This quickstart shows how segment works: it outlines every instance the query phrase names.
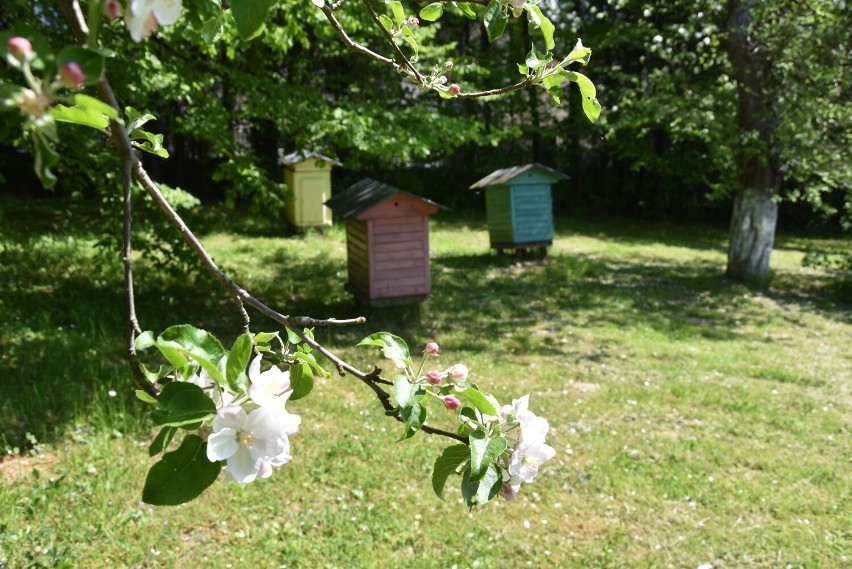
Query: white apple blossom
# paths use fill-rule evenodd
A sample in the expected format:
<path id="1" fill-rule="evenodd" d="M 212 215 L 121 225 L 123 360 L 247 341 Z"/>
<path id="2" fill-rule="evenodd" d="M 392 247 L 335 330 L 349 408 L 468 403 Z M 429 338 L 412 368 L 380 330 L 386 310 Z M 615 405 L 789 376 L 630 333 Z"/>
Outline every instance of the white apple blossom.
<path id="1" fill-rule="evenodd" d="M 521 482 L 531 483 L 537 475 L 539 467 L 546 462 L 555 456 L 555 449 L 545 444 L 533 443 L 533 444 L 521 444 L 513 453 L 509 463 L 508 472 L 510 476 L 510 484 L 517 483 L 518 487 Z"/>
<path id="2" fill-rule="evenodd" d="M 125 19 L 131 36 L 134 41 L 138 42 L 154 33 L 159 25 L 170 25 L 175 23 L 180 16 L 182 9 L 182 0 L 131 0 L 130 8 L 125 14 Z"/>
<path id="3" fill-rule="evenodd" d="M 280 398 L 290 387 L 290 383 L 289 372 L 283 372 L 276 366 L 271 367 L 268 371 L 260 372 L 261 355 L 259 355 L 250 363 L 248 374 L 251 384 L 249 391 L 249 395 L 254 402 L 261 406 L 275 405 L 280 403 Z"/>
<path id="4" fill-rule="evenodd" d="M 226 460 L 228 469 L 235 481 L 242 483 L 250 483 L 258 477 L 268 477 L 271 473 L 271 467 L 277 463 L 283 464 L 289 456 L 289 441 L 287 437 L 288 432 L 294 432 L 298 427 L 298 417 L 285 412 L 282 406 L 261 407 L 247 414 L 243 408 L 237 405 L 228 405 L 219 411 L 213 421 L 213 432 L 208 439 L 207 454 L 208 459 L 213 462 Z"/>

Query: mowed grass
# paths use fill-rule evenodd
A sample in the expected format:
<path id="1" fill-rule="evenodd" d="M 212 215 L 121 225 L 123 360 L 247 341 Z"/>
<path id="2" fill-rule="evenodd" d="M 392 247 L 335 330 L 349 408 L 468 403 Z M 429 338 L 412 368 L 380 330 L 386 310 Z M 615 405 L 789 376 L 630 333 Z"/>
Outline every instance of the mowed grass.
<path id="1" fill-rule="evenodd" d="M 107 261 L 94 254 L 94 240 L 77 221 L 80 213 L 49 203 L 7 202 L 0 243 L 0 443 L 7 456 L 0 466 L 0 567 L 492 567 L 848 567 L 852 561 L 852 481 L 850 427 L 852 372 L 852 304 L 839 295 L 829 275 L 800 266 L 810 239 L 781 237 L 773 257 L 774 277 L 769 291 L 757 292 L 723 280 L 725 231 L 713 228 L 559 219 L 554 247 L 545 263 L 519 261 L 490 253 L 483 219 L 442 213 L 432 221 L 432 297 L 419 307 L 368 310 L 355 305 L 346 291 L 345 237 L 341 227 L 294 237 L 274 221 L 208 209 L 190 216 L 216 259 L 261 298 L 289 313 L 326 317 L 368 316 L 365 327 L 317 330 L 317 337 L 362 369 L 386 365 L 370 351 L 352 347 L 362 336 L 385 328 L 404 337 L 415 350 L 432 339 L 442 346 L 441 366 L 463 361 L 475 382 L 504 402 L 529 392 L 532 409 L 551 421 L 550 443 L 559 453 L 512 504 L 497 500 L 468 514 L 454 485 L 443 503 L 433 495 L 429 481 L 433 461 L 447 441 L 422 435 L 398 444 L 399 424 L 387 419 L 368 390 L 348 377 L 319 382 L 310 398 L 289 405 L 304 421 L 292 440 L 294 459 L 271 478 L 246 486 L 218 483 L 200 499 L 183 507 L 152 508 L 139 502 L 151 433 L 144 405 L 136 401 L 124 358 L 124 303 L 118 253 Z M 137 266 L 139 312 L 143 327 L 157 330 L 182 321 L 210 328 L 229 341 L 238 332 L 238 320 L 223 295 L 204 276 L 174 276 Z M 254 314 L 254 331 L 274 330 L 271 323 Z M 436 414 L 434 424 L 450 425 L 450 417 Z"/>

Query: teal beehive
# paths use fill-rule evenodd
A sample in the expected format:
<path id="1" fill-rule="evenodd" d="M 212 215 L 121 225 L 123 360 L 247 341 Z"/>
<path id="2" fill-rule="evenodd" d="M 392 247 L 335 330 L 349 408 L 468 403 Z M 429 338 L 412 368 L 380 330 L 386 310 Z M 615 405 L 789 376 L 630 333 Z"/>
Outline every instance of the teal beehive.
<path id="1" fill-rule="evenodd" d="M 470 186 L 471 191 L 481 189 L 485 195 L 487 220 L 490 240 L 490 247 L 498 250 L 513 249 L 517 252 L 522 250 L 538 248 L 545 254 L 547 246 L 552 245 L 553 233 L 552 184 L 568 176 L 549 167 L 536 163 L 529 164 L 497 170 Z"/>

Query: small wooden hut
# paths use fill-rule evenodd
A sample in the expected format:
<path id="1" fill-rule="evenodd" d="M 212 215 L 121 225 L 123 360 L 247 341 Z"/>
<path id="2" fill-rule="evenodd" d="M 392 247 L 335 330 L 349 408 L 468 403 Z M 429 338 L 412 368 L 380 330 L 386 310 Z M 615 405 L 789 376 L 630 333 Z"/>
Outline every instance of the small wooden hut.
<path id="1" fill-rule="evenodd" d="M 294 152 L 280 157 L 280 162 L 284 169 L 284 179 L 289 191 L 285 204 L 286 218 L 289 224 L 298 230 L 313 227 L 331 226 L 332 222 L 332 213 L 324 204 L 331 196 L 331 170 L 333 166 L 343 166 L 340 162 L 313 152 Z"/>
<path id="2" fill-rule="evenodd" d="M 553 219 L 551 185 L 567 176 L 549 167 L 536 163 L 523 165 L 497 170 L 470 186 L 471 190 L 483 190 L 485 194 L 487 219 L 490 241 L 490 247 L 499 251 L 510 249 L 518 253 L 524 250 L 538 249 L 544 257 L 548 246 L 552 245 L 553 233 Z"/>
<path id="3" fill-rule="evenodd" d="M 419 302 L 429 295 L 431 288 L 429 249 L 429 216 L 444 208 L 429 200 L 366 177 L 329 200 L 325 204 L 346 221 L 348 268 L 348 287 L 358 300 L 372 306 L 383 306 Z"/>

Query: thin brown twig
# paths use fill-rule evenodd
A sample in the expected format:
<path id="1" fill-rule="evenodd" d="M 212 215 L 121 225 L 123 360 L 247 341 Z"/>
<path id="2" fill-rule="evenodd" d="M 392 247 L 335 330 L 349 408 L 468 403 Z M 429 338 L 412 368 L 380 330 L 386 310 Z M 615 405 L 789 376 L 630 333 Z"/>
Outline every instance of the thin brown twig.
<path id="1" fill-rule="evenodd" d="M 425 87 L 425 79 L 416 67 L 405 55 L 397 44 L 391 32 L 384 27 L 370 0 L 362 0 L 365 7 L 373 20 L 375 25 L 382 31 L 386 39 L 391 46 L 393 50 L 402 61 L 404 67 L 408 68 L 414 76 L 413 80 L 421 88 Z"/>

